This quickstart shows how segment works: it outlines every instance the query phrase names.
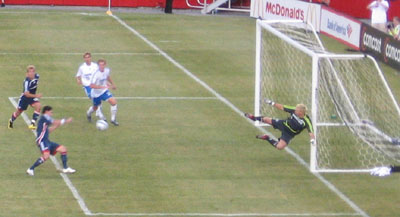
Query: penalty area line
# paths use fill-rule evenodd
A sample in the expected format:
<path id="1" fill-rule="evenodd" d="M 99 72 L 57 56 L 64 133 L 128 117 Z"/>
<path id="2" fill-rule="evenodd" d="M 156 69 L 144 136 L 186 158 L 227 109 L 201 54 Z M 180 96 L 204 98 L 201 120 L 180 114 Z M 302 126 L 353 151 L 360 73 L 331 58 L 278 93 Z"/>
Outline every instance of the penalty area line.
<path id="1" fill-rule="evenodd" d="M 60 174 L 64 181 L 67 186 L 77 201 L 81 209 L 85 214 L 86 215 L 92 215 L 92 213 L 88 208 L 85 203 L 83 199 L 80 195 L 78 191 L 73 184 L 67 175 L 63 173 L 60 173 Z M 58 171 L 62 171 L 62 168 L 60 164 L 54 156 L 50 156 L 50 158 L 53 163 Z M 21 113 L 21 116 L 27 125 L 29 126 L 30 122 L 30 121 L 27 115 L 26 115 L 25 112 Z M 13 97 L 9 97 L 9 100 L 14 107 L 17 109 L 18 105 L 17 103 Z M 32 132 L 35 136 L 36 138 L 36 133 L 33 129 Z"/>
<path id="2" fill-rule="evenodd" d="M 218 98 L 216 97 L 144 97 L 139 96 L 135 97 L 114 97 L 115 99 L 120 100 L 218 100 Z M 51 96 L 47 97 L 41 97 L 41 99 L 49 99 L 49 100 L 53 99 L 58 100 L 56 99 L 71 100 L 89 100 L 89 98 L 87 97 L 71 97 L 65 96 L 67 97 L 55 96 Z M 14 100 L 20 98 L 18 97 L 8 97 Z"/>
<path id="3" fill-rule="evenodd" d="M 149 46 L 158 52 L 166 59 L 178 68 L 188 76 L 197 82 L 198 84 L 202 86 L 207 90 L 213 95 L 217 97 L 220 101 L 226 105 L 239 115 L 244 118 L 243 112 L 228 100 L 211 87 L 205 82 L 195 75 L 185 67 L 174 59 L 164 51 L 157 46 L 143 35 L 142 34 L 115 15 L 109 15 L 114 19 L 137 37 L 141 39 Z M 364 211 L 334 185 L 318 173 L 313 173 L 309 170 L 309 166 L 302 157 L 301 157 L 291 149 L 288 147 L 284 149 L 288 153 L 293 157 L 313 175 L 317 178 L 329 189 L 334 193 L 356 212 L 365 217 L 369 217 L 369 215 Z M 256 127 L 261 131 L 270 135 L 272 134 L 261 127 Z M 249 124 L 251 121 L 246 118 Z"/>

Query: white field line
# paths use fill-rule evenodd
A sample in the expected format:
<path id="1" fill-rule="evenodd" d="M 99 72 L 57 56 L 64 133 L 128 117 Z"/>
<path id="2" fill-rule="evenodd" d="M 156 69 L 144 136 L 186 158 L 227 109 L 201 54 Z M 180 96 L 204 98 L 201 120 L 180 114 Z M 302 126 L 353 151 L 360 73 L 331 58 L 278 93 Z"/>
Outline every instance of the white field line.
<path id="1" fill-rule="evenodd" d="M 65 183 L 68 187 L 77 201 L 80 207 L 86 215 L 92 215 L 91 211 L 89 210 L 84 201 L 75 187 L 67 175 L 63 173 L 60 173 L 60 174 L 63 179 Z M 57 170 L 61 170 L 62 168 L 58 161 L 57 160 L 54 156 L 51 156 L 50 158 Z M 30 121 L 28 117 L 25 113 L 22 113 L 21 116 L 24 120 L 29 127 Z M 11 97 L 9 97 L 9 99 L 12 104 L 16 109 L 18 106 L 17 102 Z M 36 138 L 36 131 L 34 130 L 32 130 L 32 132 L 35 136 Z"/>
<path id="2" fill-rule="evenodd" d="M 362 216 L 358 213 L 231 213 L 233 214 L 225 213 L 100 213 L 93 213 L 89 210 L 84 201 L 66 174 L 60 173 L 66 184 L 70 190 L 77 201 L 81 208 L 87 216 L 191 216 L 195 217 L 196 216 L 200 217 L 204 216 L 225 217 L 247 217 L 245 216 L 254 217 L 252 216 L 276 217 L 285 216 L 283 217 L 298 216 Z M 128 99 L 155 99 L 173 99 L 171 100 L 188 98 L 191 99 L 218 99 L 214 97 L 122 97 Z M 82 99 L 86 100 L 88 97 L 43 97 L 41 98 L 54 99 L 76 99 L 80 100 Z M 57 170 L 61 170 L 61 166 L 54 156 L 51 156 L 51 159 Z M 15 100 L 19 97 L 9 97 L 10 101 L 15 108 L 18 106 Z M 28 117 L 25 113 L 20 114 L 28 126 L 30 122 Z M 32 130 L 33 133 L 36 137 L 36 132 Z"/>
<path id="3" fill-rule="evenodd" d="M 83 53 L 73 52 L 46 52 L 30 53 L 10 52 L 0 52 L 0 55 L 83 55 Z M 110 56 L 114 55 L 118 55 L 137 56 L 160 56 L 160 54 L 158 53 L 146 52 L 148 53 L 142 52 L 101 52 L 97 53 L 93 52 L 92 55 L 110 55 Z"/>
<path id="4" fill-rule="evenodd" d="M 87 16 L 107 16 L 106 14 L 102 12 L 96 13 L 77 12 L 73 12 L 59 11 L 51 12 L 47 11 L 43 12 L 33 11 L 0 11 L 0 14 L 41 14 L 45 15 L 52 14 L 73 14 Z"/>
<path id="5" fill-rule="evenodd" d="M 118 17 L 114 15 L 111 15 L 113 18 L 130 31 L 136 36 L 140 38 L 151 47 L 158 52 L 178 68 L 182 70 L 185 74 L 193 79 L 221 101 L 229 107 L 238 114 L 244 118 L 243 112 L 207 84 L 192 73 L 182 65 L 176 61 L 166 53 L 145 37 Z M 369 215 L 355 204 L 354 202 L 321 175 L 318 173 L 313 173 L 309 172 L 316 177 L 323 183 L 333 192 L 337 195 L 351 207 L 354 211 L 358 213 L 364 217 L 368 217 Z M 298 161 L 298 162 L 309 170 L 309 164 L 303 159 L 296 153 L 288 147 L 284 149 Z M 261 127 L 256 127 L 261 131 L 265 133 L 272 134 Z M 250 120 L 246 118 L 248 122 L 254 124 Z"/>
<path id="6" fill-rule="evenodd" d="M 205 216 L 218 217 L 270 217 L 286 217 L 307 216 L 305 217 L 314 216 L 360 216 L 360 214 L 356 213 L 268 213 L 239 213 L 233 214 L 211 213 L 92 213 L 91 216 L 184 216 L 201 217 Z"/>
<path id="7" fill-rule="evenodd" d="M 139 97 L 114 97 L 115 99 L 122 100 L 218 100 L 218 98 L 214 97 L 143 97 L 137 96 Z M 64 97 L 54 96 L 52 97 L 41 97 L 41 99 L 54 99 L 73 100 L 89 100 L 89 98 L 87 97 Z M 13 99 L 17 99 L 20 97 L 9 97 Z"/>

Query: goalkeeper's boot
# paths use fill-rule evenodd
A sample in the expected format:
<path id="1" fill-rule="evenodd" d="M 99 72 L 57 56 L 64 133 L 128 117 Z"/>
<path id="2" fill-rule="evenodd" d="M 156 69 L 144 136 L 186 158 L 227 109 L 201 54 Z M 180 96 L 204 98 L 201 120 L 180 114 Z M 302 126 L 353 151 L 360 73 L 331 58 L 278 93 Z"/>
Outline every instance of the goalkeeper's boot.
<path id="1" fill-rule="evenodd" d="M 10 119 L 8 123 L 8 128 L 11 129 L 13 128 L 13 121 Z"/>
<path id="2" fill-rule="evenodd" d="M 259 139 L 264 140 L 268 140 L 269 136 L 265 134 L 266 135 L 256 135 L 256 138 Z"/>
<path id="3" fill-rule="evenodd" d="M 254 121 L 256 121 L 256 117 L 253 115 L 249 113 L 245 113 L 244 116 Z"/>
<path id="4" fill-rule="evenodd" d="M 76 172 L 76 170 L 69 167 L 67 168 L 65 168 L 61 171 L 66 174 L 71 174 Z"/>
<path id="5" fill-rule="evenodd" d="M 32 121 L 30 125 L 27 127 L 32 130 L 36 130 L 37 127 L 36 126 L 35 122 Z"/>

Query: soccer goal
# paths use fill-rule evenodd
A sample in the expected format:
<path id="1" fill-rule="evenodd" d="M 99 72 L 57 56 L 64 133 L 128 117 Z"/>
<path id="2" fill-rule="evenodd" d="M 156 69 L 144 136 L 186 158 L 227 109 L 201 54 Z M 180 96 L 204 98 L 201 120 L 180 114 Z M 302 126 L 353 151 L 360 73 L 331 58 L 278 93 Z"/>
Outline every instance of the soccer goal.
<path id="1" fill-rule="evenodd" d="M 311 145 L 310 162 L 310 170 L 314 172 L 368 172 L 373 167 L 400 163 L 400 108 L 375 59 L 368 55 L 354 54 L 336 54 L 326 51 L 318 35 L 312 26 L 301 21 L 267 21 L 257 20 L 256 35 L 256 68 L 255 91 L 255 114 L 277 118 L 285 118 L 281 112 L 265 103 L 264 99 L 270 99 L 283 104 L 292 105 L 303 103 L 309 107 L 309 114 L 312 120 L 316 137 L 316 145 Z"/>

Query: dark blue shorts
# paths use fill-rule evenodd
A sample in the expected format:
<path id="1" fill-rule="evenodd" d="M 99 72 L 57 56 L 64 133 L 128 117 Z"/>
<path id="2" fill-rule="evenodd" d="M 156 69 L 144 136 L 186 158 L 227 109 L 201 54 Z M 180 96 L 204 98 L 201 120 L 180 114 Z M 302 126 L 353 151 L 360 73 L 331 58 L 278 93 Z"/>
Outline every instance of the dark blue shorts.
<path id="1" fill-rule="evenodd" d="M 86 94 L 90 99 L 91 97 L 91 87 L 89 86 L 83 86 L 83 88 Z"/>
<path id="2" fill-rule="evenodd" d="M 284 140 L 287 144 L 293 139 L 295 135 L 287 130 L 284 124 L 285 120 L 272 119 L 272 126 L 276 129 L 280 130 L 282 133 L 280 139 Z"/>
<path id="3" fill-rule="evenodd" d="M 23 96 L 21 96 L 18 102 L 18 109 L 23 110 L 23 111 L 26 110 L 29 105 L 33 105 L 35 103 L 39 102 L 39 98 L 30 98 Z"/>
<path id="4" fill-rule="evenodd" d="M 42 153 L 46 152 L 50 152 L 51 155 L 55 155 L 57 149 L 60 145 L 54 142 L 52 142 L 49 140 L 42 140 L 38 145 L 41 152 Z"/>
<path id="5" fill-rule="evenodd" d="M 98 106 L 102 104 L 101 103 L 102 101 L 106 101 L 110 98 L 114 96 L 109 91 L 108 89 L 107 91 L 106 91 L 101 95 L 98 97 L 93 98 L 93 104 L 94 106 Z"/>

